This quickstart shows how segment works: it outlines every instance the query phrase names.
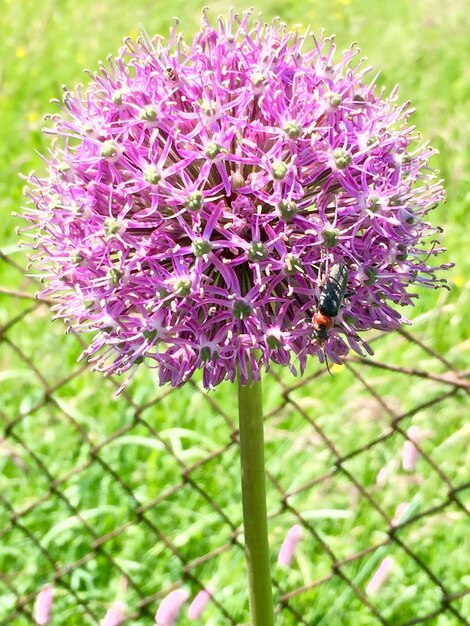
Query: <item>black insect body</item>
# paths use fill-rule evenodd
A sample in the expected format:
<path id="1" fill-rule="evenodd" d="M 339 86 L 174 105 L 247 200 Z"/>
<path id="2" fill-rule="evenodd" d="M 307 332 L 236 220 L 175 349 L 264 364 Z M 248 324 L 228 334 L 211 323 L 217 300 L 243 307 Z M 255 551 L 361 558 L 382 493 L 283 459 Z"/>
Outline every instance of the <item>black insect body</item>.
<path id="1" fill-rule="evenodd" d="M 314 336 L 321 343 L 325 342 L 328 337 L 328 331 L 334 326 L 334 318 L 337 316 L 342 304 L 346 290 L 348 281 L 348 271 L 345 264 L 340 263 L 333 266 L 330 271 L 320 294 L 318 305 L 318 311 L 313 315 Z"/>

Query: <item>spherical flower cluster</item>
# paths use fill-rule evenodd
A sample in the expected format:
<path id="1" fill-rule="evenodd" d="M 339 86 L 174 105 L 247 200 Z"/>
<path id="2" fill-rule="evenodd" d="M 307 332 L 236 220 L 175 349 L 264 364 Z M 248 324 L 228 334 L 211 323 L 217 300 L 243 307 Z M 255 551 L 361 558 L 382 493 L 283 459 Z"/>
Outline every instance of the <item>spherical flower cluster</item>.
<path id="1" fill-rule="evenodd" d="M 65 93 L 61 114 L 51 118 L 54 140 L 47 162 L 49 170 L 47 177 L 28 176 L 31 205 L 26 211 L 37 252 L 32 260 L 46 283 L 43 295 L 56 300 L 55 309 L 73 331 L 90 331 L 94 338 L 84 354 L 105 374 L 132 372 L 141 361 L 158 369 L 160 383 L 182 384 L 200 367 L 206 388 L 234 378 L 238 367 L 246 383 L 250 366 L 255 379 L 272 362 L 303 370 L 309 354 L 340 362 L 350 348 L 359 353 L 370 349 L 358 334 L 371 328 L 389 332 L 404 321 L 398 307 L 413 304 L 410 285 L 437 286 L 440 282 L 427 261 L 441 249 L 422 240 L 437 232 L 425 220 L 426 215 L 443 197 L 442 187 L 426 164 L 433 151 L 427 146 L 409 149 L 416 136 L 409 122 L 410 105 L 396 105 L 396 89 L 387 97 L 363 77 L 369 70 L 353 48 L 336 60 L 333 39 L 289 32 L 276 21 L 267 26 L 246 13 L 218 20 L 214 28 L 206 19 L 190 45 L 186 45 L 174 27 L 167 43 L 158 38 L 127 41 L 118 56 L 92 76 L 88 88 Z M 347 267 L 347 286 L 340 308 L 326 337 L 315 334 L 312 319 L 330 270 L 339 263 Z"/>

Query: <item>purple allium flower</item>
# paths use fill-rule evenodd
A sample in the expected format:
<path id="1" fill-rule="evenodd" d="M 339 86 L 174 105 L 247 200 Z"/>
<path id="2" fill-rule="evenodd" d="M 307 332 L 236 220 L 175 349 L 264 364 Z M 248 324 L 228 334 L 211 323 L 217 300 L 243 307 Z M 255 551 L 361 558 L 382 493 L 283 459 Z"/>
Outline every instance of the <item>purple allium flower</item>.
<path id="1" fill-rule="evenodd" d="M 37 251 L 33 261 L 47 285 L 42 295 L 56 299 L 55 312 L 75 331 L 90 331 L 94 339 L 84 355 L 106 374 L 132 372 L 141 361 L 158 369 L 160 383 L 181 384 L 202 367 L 204 386 L 211 388 L 225 379 L 234 380 L 239 365 L 243 384 L 250 364 L 255 379 L 273 362 L 303 371 L 308 354 L 340 363 L 349 350 L 372 352 L 359 334 L 371 328 L 389 332 L 405 321 L 398 307 L 414 303 L 410 286 L 439 286 L 430 259 L 441 250 L 435 242 L 424 243 L 439 230 L 427 224 L 426 215 L 443 197 L 442 186 L 428 166 L 432 148 L 414 146 L 415 134 L 409 103 L 398 105 L 396 88 L 388 97 L 364 78 L 369 70 L 357 57 L 358 48 L 347 49 L 337 61 L 333 39 L 289 32 L 276 20 L 270 25 L 251 21 L 249 11 L 240 17 L 233 13 L 213 27 L 204 14 L 202 28 L 188 45 L 174 29 L 167 44 L 161 38 L 127 41 L 116 58 L 92 74 L 88 88 L 64 93 L 62 113 L 51 118 L 54 141 L 46 161 L 50 171 L 45 178 L 29 175 L 29 193 L 34 205 L 27 210 Z M 326 338 L 315 337 L 312 320 L 327 273 L 338 262 L 347 266 L 348 280 L 344 301 Z"/>

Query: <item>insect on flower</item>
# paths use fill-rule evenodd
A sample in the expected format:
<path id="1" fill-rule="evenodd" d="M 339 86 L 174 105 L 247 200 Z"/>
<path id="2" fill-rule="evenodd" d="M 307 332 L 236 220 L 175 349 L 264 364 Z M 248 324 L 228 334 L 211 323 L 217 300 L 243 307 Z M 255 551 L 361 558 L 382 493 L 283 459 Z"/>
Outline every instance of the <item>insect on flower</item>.
<path id="1" fill-rule="evenodd" d="M 338 314 L 344 298 L 347 286 L 348 278 L 348 271 L 344 263 L 340 263 L 333 266 L 328 275 L 320 294 L 317 311 L 313 316 L 314 337 L 321 345 L 328 339 L 328 331 L 334 326 L 334 319 Z"/>

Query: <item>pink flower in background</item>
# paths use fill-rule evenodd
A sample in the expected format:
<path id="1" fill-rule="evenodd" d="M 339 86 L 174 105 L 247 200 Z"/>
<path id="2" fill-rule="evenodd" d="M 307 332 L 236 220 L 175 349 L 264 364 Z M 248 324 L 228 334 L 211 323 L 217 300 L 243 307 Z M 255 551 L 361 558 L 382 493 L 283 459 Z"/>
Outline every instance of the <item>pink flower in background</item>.
<path id="1" fill-rule="evenodd" d="M 198 619 L 202 613 L 210 599 L 212 595 L 212 591 L 208 588 L 202 590 L 196 595 L 191 604 L 188 610 L 188 618 L 192 620 Z"/>
<path id="2" fill-rule="evenodd" d="M 302 534 L 302 527 L 299 525 L 295 525 L 290 528 L 287 534 L 281 547 L 278 556 L 278 564 L 283 567 L 288 567 L 291 563 L 294 556 L 294 553 L 298 543 L 300 541 Z"/>
<path id="3" fill-rule="evenodd" d="M 340 363 L 349 350 L 372 352 L 360 335 L 369 328 L 388 332 L 406 321 L 399 308 L 413 304 L 415 286 L 440 286 L 431 258 L 442 250 L 428 239 L 439 231 L 428 224 L 427 215 L 443 198 L 443 189 L 428 165 L 433 149 L 416 146 L 409 102 L 398 106 L 396 88 L 388 97 L 365 79 L 368 69 L 354 47 L 337 56 L 333 39 L 289 32 L 278 21 L 268 24 L 232 13 L 212 27 L 204 14 L 202 28 L 187 45 L 173 28 L 168 44 L 160 38 L 128 41 L 116 57 L 94 74 L 88 88 L 65 93 L 62 113 L 53 117 L 49 133 L 56 136 L 47 159 L 48 174 L 27 177 L 33 206 L 26 210 L 36 251 L 32 262 L 46 284 L 43 295 L 55 300 L 54 313 L 76 332 L 89 332 L 93 340 L 83 355 L 105 374 L 131 374 L 142 361 L 158 370 L 160 384 L 180 385 L 201 367 L 205 388 L 235 378 L 238 365 L 246 383 L 249 363 L 254 379 L 273 362 L 303 371 L 309 354 Z M 338 265 L 346 269 L 345 297 L 327 332 L 315 334 L 312 322 L 326 275 Z"/>
<path id="4" fill-rule="evenodd" d="M 182 589 L 178 589 L 169 593 L 160 604 L 155 617 L 155 626 L 173 626 L 182 606 L 187 600 L 189 597 L 189 593 Z"/>
<path id="5" fill-rule="evenodd" d="M 389 474 L 387 466 L 383 466 L 379 471 L 377 474 L 376 481 L 376 485 L 380 486 L 384 486 L 386 483 L 388 479 L 388 474 Z"/>
<path id="6" fill-rule="evenodd" d="M 34 618 L 38 626 L 47 626 L 50 622 L 52 609 L 54 590 L 52 585 L 48 584 L 43 587 L 39 593 L 36 599 Z"/>
<path id="7" fill-rule="evenodd" d="M 398 464 L 396 460 L 392 459 L 385 464 L 378 472 L 376 478 L 376 486 L 384 486 L 389 481 L 392 474 L 397 470 Z"/>
<path id="8" fill-rule="evenodd" d="M 398 504 L 393 517 L 391 521 L 391 527 L 396 526 L 400 524 L 403 520 L 406 515 L 406 514 L 410 507 L 410 504 L 407 502 L 403 502 L 399 504 Z"/>
<path id="9" fill-rule="evenodd" d="M 389 576 L 394 564 L 394 560 L 390 557 L 386 557 L 380 564 L 369 582 L 366 588 L 366 595 L 372 595 L 378 592 L 386 581 Z"/>
<path id="10" fill-rule="evenodd" d="M 402 466 L 405 471 L 413 471 L 415 467 L 419 454 L 415 444 L 420 442 L 421 434 L 419 427 L 411 426 L 407 432 L 409 439 L 404 442 L 402 456 Z"/>
<path id="11" fill-rule="evenodd" d="M 101 623 L 101 626 L 120 626 L 124 619 L 125 606 L 123 602 L 116 601 L 108 610 L 104 618 Z"/>

